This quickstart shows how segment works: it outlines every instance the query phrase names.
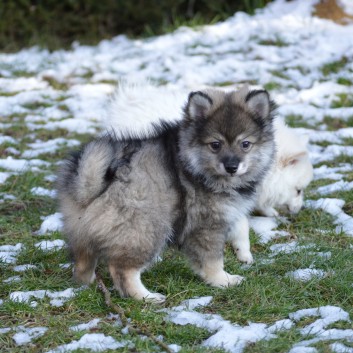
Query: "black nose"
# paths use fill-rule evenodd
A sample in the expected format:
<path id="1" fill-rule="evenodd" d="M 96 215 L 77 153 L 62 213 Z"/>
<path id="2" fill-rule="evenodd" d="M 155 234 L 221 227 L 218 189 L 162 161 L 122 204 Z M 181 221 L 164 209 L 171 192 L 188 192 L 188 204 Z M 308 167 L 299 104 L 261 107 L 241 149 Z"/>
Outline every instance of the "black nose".
<path id="1" fill-rule="evenodd" d="M 227 173 L 232 174 L 236 173 L 237 170 L 240 162 L 240 160 L 237 156 L 233 155 L 229 155 L 231 156 L 226 156 L 222 161 L 225 169 Z"/>
<path id="2" fill-rule="evenodd" d="M 225 171 L 226 169 L 227 173 L 232 174 L 236 173 L 237 169 L 238 169 L 238 165 L 225 165 Z"/>

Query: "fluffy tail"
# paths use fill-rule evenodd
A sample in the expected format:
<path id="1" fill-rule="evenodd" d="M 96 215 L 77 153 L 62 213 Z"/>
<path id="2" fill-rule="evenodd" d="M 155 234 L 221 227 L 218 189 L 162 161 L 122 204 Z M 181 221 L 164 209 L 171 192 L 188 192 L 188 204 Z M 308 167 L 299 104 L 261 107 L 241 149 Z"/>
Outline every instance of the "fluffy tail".
<path id="1" fill-rule="evenodd" d="M 123 152 L 123 148 L 120 148 L 119 144 L 112 135 L 108 135 L 95 140 L 86 145 L 80 152 L 73 153 L 69 158 L 65 160 L 59 172 L 57 184 L 58 195 L 59 199 L 64 197 L 68 197 L 83 205 L 87 204 L 92 200 L 104 192 L 113 179 L 117 168 L 127 162 L 123 155 L 119 151 Z"/>
<path id="2" fill-rule="evenodd" d="M 117 137 L 135 136 L 141 138 L 150 137 L 154 136 L 155 132 L 152 125 L 157 124 L 162 120 L 168 122 L 175 122 L 181 120 L 182 116 L 182 109 L 187 100 L 188 92 L 176 89 L 164 87 L 158 87 L 146 81 L 135 81 L 127 80 L 119 83 L 111 102 L 107 113 L 102 122 L 104 129 L 113 129 Z"/>

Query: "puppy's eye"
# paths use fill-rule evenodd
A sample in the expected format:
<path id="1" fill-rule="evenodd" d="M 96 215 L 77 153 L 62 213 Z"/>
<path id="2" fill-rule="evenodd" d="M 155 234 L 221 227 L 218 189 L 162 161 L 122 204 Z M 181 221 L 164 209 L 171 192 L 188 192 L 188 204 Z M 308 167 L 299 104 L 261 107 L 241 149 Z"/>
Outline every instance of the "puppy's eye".
<path id="1" fill-rule="evenodd" d="M 301 195 L 302 191 L 301 189 L 297 189 L 297 196 Z"/>
<path id="2" fill-rule="evenodd" d="M 247 151 L 250 150 L 251 146 L 252 148 L 252 143 L 249 141 L 243 141 L 241 144 L 241 149 L 242 147 L 243 151 Z"/>
<path id="3" fill-rule="evenodd" d="M 209 145 L 212 151 L 213 150 L 214 152 L 218 152 L 221 148 L 222 145 L 221 144 L 219 141 L 213 141 L 215 142 L 211 142 Z"/>

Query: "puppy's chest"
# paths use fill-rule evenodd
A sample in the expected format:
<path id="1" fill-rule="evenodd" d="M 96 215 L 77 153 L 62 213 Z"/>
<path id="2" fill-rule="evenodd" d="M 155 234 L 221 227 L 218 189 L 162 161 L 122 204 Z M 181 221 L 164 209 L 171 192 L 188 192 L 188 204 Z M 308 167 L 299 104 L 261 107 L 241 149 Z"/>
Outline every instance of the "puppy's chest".
<path id="1" fill-rule="evenodd" d="M 230 198 L 222 195 L 214 194 L 195 193 L 195 194 L 187 196 L 185 201 L 186 223 L 186 230 L 189 231 L 196 228 L 226 228 L 229 221 L 229 210 L 225 205 L 232 203 Z"/>
<path id="2" fill-rule="evenodd" d="M 241 197 L 238 197 L 238 198 L 231 200 L 228 201 L 223 204 L 223 211 L 224 217 L 228 226 L 228 227 L 232 228 L 238 221 L 240 219 L 244 217 L 248 216 L 249 213 L 254 203 L 252 199 L 245 199 Z"/>

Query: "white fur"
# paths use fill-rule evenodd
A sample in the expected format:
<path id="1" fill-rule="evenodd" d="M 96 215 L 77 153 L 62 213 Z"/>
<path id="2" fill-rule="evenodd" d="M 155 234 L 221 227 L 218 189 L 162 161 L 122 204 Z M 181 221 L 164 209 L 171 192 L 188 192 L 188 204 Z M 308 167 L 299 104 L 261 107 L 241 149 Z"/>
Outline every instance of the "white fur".
<path id="1" fill-rule="evenodd" d="M 187 101 L 188 95 L 184 92 L 172 88 L 166 89 L 158 87 L 144 81 L 121 81 L 112 97 L 107 113 L 102 122 L 105 129 L 113 129 L 118 137 L 131 136 L 148 136 L 153 134 L 152 123 L 157 123 L 161 120 L 171 122 L 180 120 L 182 116 L 182 109 Z"/>
<path id="2" fill-rule="evenodd" d="M 166 297 L 159 293 L 152 293 L 145 287 L 141 281 L 141 269 L 132 269 L 127 271 L 126 272 L 126 289 L 129 295 L 130 296 L 138 300 L 143 300 L 147 302 L 156 303 L 161 303 L 165 301 Z M 114 267 L 110 266 L 110 272 L 115 273 L 116 271 Z"/>
<path id="3" fill-rule="evenodd" d="M 313 178 L 313 168 L 308 155 L 307 147 L 308 139 L 306 136 L 300 135 L 293 129 L 289 128 L 280 118 L 275 119 L 275 137 L 277 148 L 276 162 L 271 169 L 265 178 L 259 190 L 258 194 L 257 209 L 266 216 L 278 216 L 278 212 L 275 208 L 283 209 L 292 213 L 297 213 L 302 208 L 304 191 Z M 299 195 L 298 190 L 303 190 Z"/>
<path id="4" fill-rule="evenodd" d="M 226 287 L 236 285 L 241 283 L 244 279 L 244 277 L 237 275 L 232 275 L 223 270 L 223 261 L 217 260 L 209 260 L 206 265 L 203 269 L 199 274 L 205 281 L 213 286 L 218 287 Z"/>
<path id="5" fill-rule="evenodd" d="M 233 248 L 239 261 L 249 264 L 253 263 L 253 257 L 250 250 L 249 229 L 249 222 L 247 217 L 243 216 L 236 224 L 236 227 L 232 230 L 232 234 L 229 236 L 229 240 L 230 240 Z"/>
<path id="6" fill-rule="evenodd" d="M 231 243 L 235 253 L 239 261 L 249 264 L 253 263 L 253 257 L 251 253 L 250 247 L 249 232 L 249 223 L 248 219 L 246 215 L 252 206 L 252 202 L 249 200 L 243 200 L 241 208 L 240 206 L 233 203 L 224 205 L 224 210 L 227 217 L 229 223 L 231 227 L 227 236 L 227 240 Z"/>
<path id="7" fill-rule="evenodd" d="M 240 162 L 237 170 L 236 175 L 240 176 L 241 175 L 245 174 L 247 172 L 248 168 L 248 166 L 246 162 Z"/>

